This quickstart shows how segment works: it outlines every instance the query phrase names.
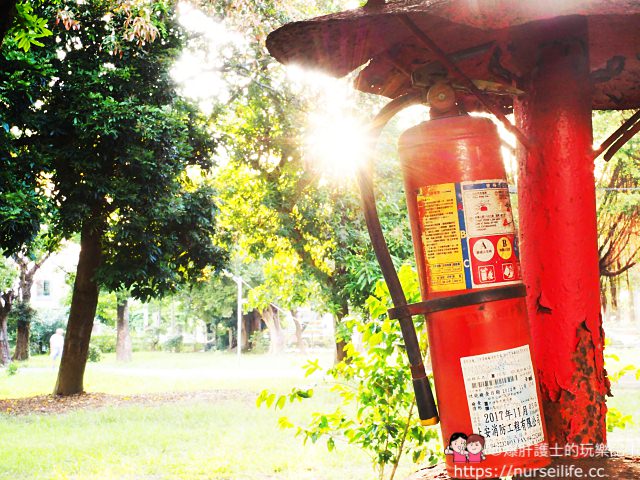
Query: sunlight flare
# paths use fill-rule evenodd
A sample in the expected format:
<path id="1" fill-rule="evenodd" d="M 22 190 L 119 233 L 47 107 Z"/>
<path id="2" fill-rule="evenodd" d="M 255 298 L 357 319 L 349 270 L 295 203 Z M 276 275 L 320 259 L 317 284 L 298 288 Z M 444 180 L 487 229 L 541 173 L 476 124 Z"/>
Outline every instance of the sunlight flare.
<path id="1" fill-rule="evenodd" d="M 320 112 L 310 116 L 309 121 L 309 128 L 305 141 L 305 156 L 311 167 L 324 173 L 328 176 L 337 178 L 354 177 L 359 167 L 365 163 L 367 158 L 369 142 L 367 130 L 361 121 L 345 112 Z"/>
<path id="2" fill-rule="evenodd" d="M 307 114 L 304 139 L 304 156 L 306 164 L 326 177 L 334 179 L 344 179 L 353 177 L 360 166 L 366 162 L 370 146 L 367 120 L 362 117 L 362 109 L 359 110 L 354 92 L 349 82 L 344 79 L 336 79 L 315 71 L 306 70 L 300 67 L 288 66 L 287 75 L 293 87 L 312 95 L 316 98 L 313 109 Z"/>

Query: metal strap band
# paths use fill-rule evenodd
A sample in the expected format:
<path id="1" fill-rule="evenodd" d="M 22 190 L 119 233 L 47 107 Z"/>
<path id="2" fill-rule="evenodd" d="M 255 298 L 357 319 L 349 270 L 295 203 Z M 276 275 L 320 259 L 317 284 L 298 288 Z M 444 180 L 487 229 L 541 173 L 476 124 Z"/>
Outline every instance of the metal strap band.
<path id="1" fill-rule="evenodd" d="M 419 315 L 429 314 L 440 311 L 483 303 L 526 296 L 526 288 L 523 284 L 484 290 L 479 290 L 469 293 L 435 299 L 413 304 L 391 308 L 388 311 L 389 318 L 394 319 L 404 318 Z"/>

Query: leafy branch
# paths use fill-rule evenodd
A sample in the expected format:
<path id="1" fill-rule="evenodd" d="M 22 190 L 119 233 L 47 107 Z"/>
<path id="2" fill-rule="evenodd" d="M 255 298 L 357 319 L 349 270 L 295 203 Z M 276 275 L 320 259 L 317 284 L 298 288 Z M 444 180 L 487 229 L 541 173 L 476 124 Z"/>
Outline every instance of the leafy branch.
<path id="1" fill-rule="evenodd" d="M 379 479 L 394 479 L 403 455 L 409 455 L 414 463 L 425 461 L 435 463 L 439 457 L 431 442 L 437 438 L 436 431 L 420 426 L 415 414 L 414 396 L 400 328 L 396 322 L 387 318 L 386 309 L 391 302 L 385 283 L 379 280 L 368 302 L 370 318 L 351 317 L 344 322 L 344 326 L 352 332 L 351 339 L 344 347 L 346 358 L 328 370 L 324 370 L 317 361 L 310 361 L 304 366 L 306 377 L 323 373 L 330 383 L 330 391 L 340 396 L 340 404 L 331 411 L 313 413 L 307 424 L 296 425 L 286 417 L 281 417 L 278 423 L 281 428 L 295 428 L 297 436 L 302 438 L 303 442 L 325 440 L 329 451 L 334 450 L 340 441 L 356 445 L 369 454 Z M 289 394 L 280 395 L 264 390 L 258 398 L 257 404 L 284 410 L 286 405 L 311 397 L 312 389 L 293 389 Z M 399 272 L 401 281 L 412 297 L 419 295 L 416 274 L 410 267 L 404 265 Z M 426 343 L 425 335 L 421 331 L 422 343 Z"/>

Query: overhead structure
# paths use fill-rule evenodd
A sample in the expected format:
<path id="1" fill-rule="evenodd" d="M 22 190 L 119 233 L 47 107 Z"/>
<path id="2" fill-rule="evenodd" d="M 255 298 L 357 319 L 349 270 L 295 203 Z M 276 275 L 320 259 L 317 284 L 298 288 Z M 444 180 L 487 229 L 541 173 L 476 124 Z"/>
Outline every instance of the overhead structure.
<path id="1" fill-rule="evenodd" d="M 403 25 L 401 18 L 407 16 L 442 48 L 470 78 L 515 83 L 527 74 L 529 65 L 523 64 L 527 59 L 513 49 L 514 39 L 527 35 L 532 22 L 547 21 L 573 15 L 585 16 L 589 35 L 585 40 L 589 64 L 589 76 L 593 86 L 592 109 L 628 109 L 640 107 L 640 58 L 637 51 L 640 40 L 640 2 L 633 0 L 548 0 L 528 1 L 506 0 L 411 0 L 389 2 L 383 5 L 367 7 L 288 24 L 272 33 L 266 41 L 271 54 L 280 62 L 318 69 L 339 78 L 363 66 L 355 82 L 356 88 L 364 92 L 395 98 L 412 90 L 411 72 L 437 60 L 435 55 Z"/>
<path id="2" fill-rule="evenodd" d="M 361 91 L 393 98 L 431 85 L 444 78 L 467 92 L 462 99 L 468 111 L 490 111 L 499 117 L 514 112 L 518 139 L 518 185 L 522 274 L 528 290 L 527 305 L 550 445 L 597 445 L 606 443 L 606 396 L 609 391 L 603 360 L 604 338 L 600 313 L 593 146 L 591 115 L 593 109 L 640 109 L 640 3 L 636 0 L 439 0 L 371 1 L 362 8 L 288 24 L 268 35 L 267 48 L 279 62 L 322 70 L 339 78 L 359 68 L 354 86 Z M 639 128 L 637 122 L 626 129 L 626 137 Z"/>

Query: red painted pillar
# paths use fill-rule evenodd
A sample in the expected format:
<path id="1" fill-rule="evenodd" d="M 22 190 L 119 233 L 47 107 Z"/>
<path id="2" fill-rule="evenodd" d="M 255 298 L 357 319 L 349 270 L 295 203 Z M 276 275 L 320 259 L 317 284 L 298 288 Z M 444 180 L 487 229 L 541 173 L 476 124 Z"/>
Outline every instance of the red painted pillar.
<path id="1" fill-rule="evenodd" d="M 592 445 L 606 442 L 606 396 L 608 384 L 603 366 L 603 337 L 600 314 L 594 171 L 591 116 L 592 94 L 589 71 L 586 17 L 565 17 L 527 25 L 514 35 L 514 58 L 519 59 L 523 77 L 522 87 L 527 93 L 515 106 L 516 123 L 536 145 L 529 153 L 520 146 L 518 182 L 522 266 L 524 279 L 528 289 L 528 308 L 550 445 Z"/>

